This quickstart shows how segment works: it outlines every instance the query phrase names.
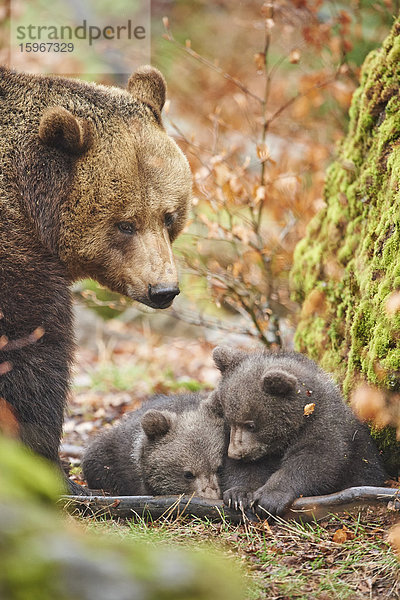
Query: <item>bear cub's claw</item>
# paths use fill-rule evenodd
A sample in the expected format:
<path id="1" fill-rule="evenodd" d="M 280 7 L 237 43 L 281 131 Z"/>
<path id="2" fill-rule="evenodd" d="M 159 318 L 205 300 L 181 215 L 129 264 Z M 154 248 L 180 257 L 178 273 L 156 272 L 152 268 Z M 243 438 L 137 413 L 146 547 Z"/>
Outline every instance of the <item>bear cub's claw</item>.
<path id="1" fill-rule="evenodd" d="M 230 508 L 243 511 L 250 508 L 250 501 L 251 503 L 250 494 L 246 489 L 239 487 L 233 487 L 223 492 L 223 498 L 224 504 Z"/>
<path id="2" fill-rule="evenodd" d="M 283 514 L 288 506 L 293 502 L 294 498 L 292 494 L 275 489 L 276 490 L 268 490 L 267 486 L 261 486 L 259 489 L 252 493 L 248 494 L 253 511 L 260 516 L 266 518 L 266 513 L 279 516 Z"/>

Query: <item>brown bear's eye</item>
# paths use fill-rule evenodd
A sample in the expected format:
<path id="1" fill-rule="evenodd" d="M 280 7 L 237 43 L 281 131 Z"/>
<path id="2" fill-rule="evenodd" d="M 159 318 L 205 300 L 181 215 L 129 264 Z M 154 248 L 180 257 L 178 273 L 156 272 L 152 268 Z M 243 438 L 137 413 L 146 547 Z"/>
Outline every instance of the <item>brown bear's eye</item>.
<path id="1" fill-rule="evenodd" d="M 243 424 L 243 428 L 248 431 L 254 431 L 255 429 L 255 423 L 252 421 L 248 421 L 244 423 Z"/>
<path id="2" fill-rule="evenodd" d="M 164 217 L 164 223 L 167 228 L 171 228 L 175 222 L 176 218 L 176 213 L 166 213 Z"/>
<path id="3" fill-rule="evenodd" d="M 195 475 L 190 471 L 185 471 L 184 474 L 185 479 L 191 480 L 195 478 Z"/>
<path id="4" fill-rule="evenodd" d="M 119 231 L 123 233 L 128 235 L 132 235 L 136 232 L 136 228 L 134 224 L 130 222 L 120 222 L 116 224 Z"/>

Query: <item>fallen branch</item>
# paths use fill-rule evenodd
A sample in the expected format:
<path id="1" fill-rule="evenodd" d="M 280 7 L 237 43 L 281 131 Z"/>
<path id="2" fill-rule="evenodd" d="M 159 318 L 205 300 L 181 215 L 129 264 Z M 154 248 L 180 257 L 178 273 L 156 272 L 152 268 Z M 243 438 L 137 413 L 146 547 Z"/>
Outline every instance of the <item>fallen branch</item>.
<path id="1" fill-rule="evenodd" d="M 222 500 L 210 500 L 196 497 L 178 496 L 122 496 L 118 497 L 102 496 L 63 496 L 60 501 L 69 512 L 82 514 L 86 516 L 106 516 L 121 518 L 131 518 L 135 516 L 146 519 L 154 520 L 161 517 L 168 518 L 176 518 L 183 515 L 219 521 L 226 519 L 234 523 L 240 523 L 246 520 L 255 521 L 259 519 L 250 511 L 244 512 L 225 506 Z M 394 510 L 400 510 L 400 490 L 391 488 L 363 486 L 346 489 L 329 495 L 306 497 L 296 499 L 283 515 L 283 519 L 293 519 L 299 521 L 309 521 L 321 519 L 331 513 L 356 512 L 366 507 L 387 505 Z"/>
<path id="2" fill-rule="evenodd" d="M 234 523 L 240 523 L 243 517 L 241 512 L 234 509 L 229 509 L 224 505 L 222 500 L 212 500 L 182 496 L 121 496 L 117 497 L 97 496 L 62 496 L 60 501 L 69 512 L 82 514 L 86 516 L 107 516 L 123 518 L 131 518 L 135 516 L 149 520 L 154 520 L 160 518 L 176 518 L 183 515 L 219 521 L 225 518 Z"/>
<path id="3" fill-rule="evenodd" d="M 400 489 L 369 486 L 360 486 L 345 489 L 341 491 L 326 495 L 298 498 L 293 503 L 287 510 L 283 516 L 284 519 L 292 519 L 306 521 L 314 520 L 319 520 L 331 513 L 342 513 L 359 511 L 364 507 L 382 506 L 390 503 L 390 508 L 396 510 L 400 510 Z"/>

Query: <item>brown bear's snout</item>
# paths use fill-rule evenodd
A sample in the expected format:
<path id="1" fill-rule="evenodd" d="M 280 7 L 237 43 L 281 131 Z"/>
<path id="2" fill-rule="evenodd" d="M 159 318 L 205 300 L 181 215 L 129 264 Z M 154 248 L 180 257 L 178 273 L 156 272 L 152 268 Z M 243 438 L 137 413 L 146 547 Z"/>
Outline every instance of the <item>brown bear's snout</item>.
<path id="1" fill-rule="evenodd" d="M 154 285 L 148 284 L 148 295 L 151 302 L 158 308 L 166 308 L 170 306 L 172 302 L 176 295 L 180 293 L 179 287 L 176 285 L 172 285 L 158 284 Z"/>

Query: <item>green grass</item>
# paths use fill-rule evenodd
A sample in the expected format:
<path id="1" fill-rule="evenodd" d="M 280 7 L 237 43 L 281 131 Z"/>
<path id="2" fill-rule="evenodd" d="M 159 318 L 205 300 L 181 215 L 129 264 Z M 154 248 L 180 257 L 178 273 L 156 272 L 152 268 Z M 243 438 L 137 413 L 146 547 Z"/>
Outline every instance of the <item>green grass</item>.
<path id="1" fill-rule="evenodd" d="M 117 365 L 110 360 L 101 362 L 88 372 L 90 379 L 90 383 L 83 386 L 75 385 L 76 390 L 81 391 L 88 388 L 95 392 L 106 393 L 118 391 L 125 391 L 134 392 L 139 380 L 145 381 L 149 387 L 150 393 L 152 393 L 153 383 L 146 367 L 144 364 L 127 364 Z M 206 385 L 194 379 L 187 378 L 179 380 L 176 379 L 172 370 L 168 368 L 163 371 L 159 374 L 159 379 L 162 383 L 163 393 L 172 393 L 182 391 L 196 392 L 207 388 Z"/>
<path id="2" fill-rule="evenodd" d="M 146 379 L 146 369 L 142 366 L 138 366 L 133 364 L 117 365 L 110 361 L 101 363 L 89 373 L 91 381 L 90 389 L 97 392 L 122 391 L 129 391 L 134 390 L 138 379 Z"/>
<path id="3" fill-rule="evenodd" d="M 400 565 L 386 540 L 389 527 L 388 514 L 383 515 L 370 513 L 364 517 L 347 516 L 343 518 L 333 516 L 322 523 L 303 524 L 278 520 L 270 525 L 265 523 L 234 526 L 225 521 L 218 523 L 196 519 L 181 518 L 171 521 L 160 519 L 154 522 L 139 521 L 86 521 L 86 526 L 93 531 L 111 530 L 118 536 L 157 545 L 161 544 L 196 547 L 208 547 L 213 551 L 220 551 L 236 558 L 245 568 L 248 580 L 247 600 L 360 600 L 368 598 L 394 600 L 400 597 Z M 343 528 L 351 539 L 339 544 L 333 541 L 334 531 Z"/>

